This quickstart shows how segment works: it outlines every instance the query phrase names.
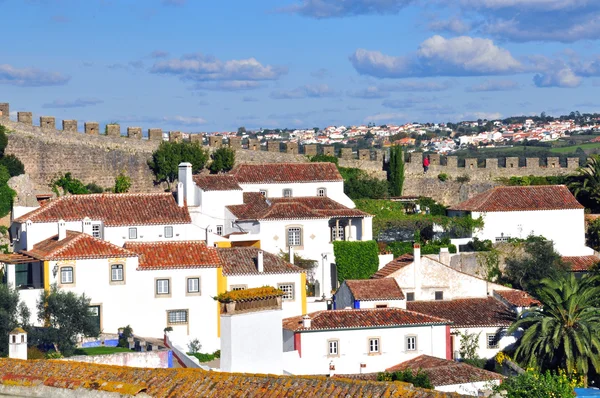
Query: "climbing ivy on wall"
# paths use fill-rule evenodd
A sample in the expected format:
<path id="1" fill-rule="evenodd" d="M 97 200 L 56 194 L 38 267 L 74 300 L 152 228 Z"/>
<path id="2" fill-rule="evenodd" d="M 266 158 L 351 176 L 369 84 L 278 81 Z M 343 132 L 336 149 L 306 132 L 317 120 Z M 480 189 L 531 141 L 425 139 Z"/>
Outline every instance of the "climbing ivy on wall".
<path id="1" fill-rule="evenodd" d="M 376 241 L 359 241 L 355 242 L 345 241 L 334 241 L 334 252 L 337 268 L 338 280 L 342 282 L 347 279 L 369 279 L 378 269 L 379 261 L 378 254 L 379 250 Z"/>

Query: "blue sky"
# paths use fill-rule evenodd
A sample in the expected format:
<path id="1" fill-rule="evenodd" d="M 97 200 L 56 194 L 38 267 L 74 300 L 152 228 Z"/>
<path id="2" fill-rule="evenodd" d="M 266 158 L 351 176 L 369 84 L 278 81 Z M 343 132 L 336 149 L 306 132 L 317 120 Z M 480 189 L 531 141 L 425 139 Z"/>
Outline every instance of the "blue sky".
<path id="1" fill-rule="evenodd" d="M 0 102 L 11 102 L 11 111 L 30 110 L 37 116 L 48 115 L 81 121 L 118 122 L 123 126 L 159 127 L 192 132 L 233 130 L 242 125 L 248 128 L 289 128 L 370 123 L 440 122 L 527 114 L 599 111 L 600 63 L 600 1 L 592 0 L 137 0 L 0 0 L 4 35 L 0 51 Z"/>

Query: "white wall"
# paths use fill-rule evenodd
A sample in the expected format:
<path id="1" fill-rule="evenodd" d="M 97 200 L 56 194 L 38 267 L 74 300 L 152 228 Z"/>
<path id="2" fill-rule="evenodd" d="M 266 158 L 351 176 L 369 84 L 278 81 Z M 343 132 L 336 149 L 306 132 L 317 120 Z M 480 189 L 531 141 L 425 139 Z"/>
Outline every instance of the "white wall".
<path id="1" fill-rule="evenodd" d="M 488 239 L 494 242 L 497 237 L 505 236 L 516 238 L 526 238 L 530 235 L 540 235 L 554 242 L 555 249 L 563 256 L 573 256 L 593 254 L 593 250 L 585 247 L 585 225 L 583 209 L 573 209 L 569 210 L 549 210 L 504 212 L 472 213 L 473 219 L 482 216 L 485 227 L 474 235 L 480 239 Z"/>
<path id="2" fill-rule="evenodd" d="M 516 337 L 512 335 L 505 335 L 504 332 L 507 328 L 489 327 L 472 327 L 468 328 L 451 328 L 453 343 L 453 354 L 456 358 L 460 356 L 456 354 L 460 351 L 461 343 L 460 345 L 461 337 L 455 332 L 474 334 L 479 334 L 477 355 L 481 358 L 492 358 L 500 351 L 512 344 L 516 342 Z M 487 334 L 495 334 L 499 329 L 502 331 L 500 341 L 499 339 L 498 348 L 493 349 L 487 348 Z"/>
<path id="3" fill-rule="evenodd" d="M 446 325 L 437 325 L 435 326 L 421 326 L 343 330 L 309 332 L 301 333 L 301 359 L 292 365 L 290 369 L 294 374 L 329 374 L 329 364 L 333 362 L 336 374 L 354 374 L 361 373 L 360 363 L 365 363 L 366 367 L 361 369 L 363 373 L 379 372 L 397 364 L 424 354 L 446 359 Z M 339 339 L 339 357 L 328 357 L 328 343 L 329 339 Z M 380 346 L 381 354 L 369 355 L 369 338 L 376 338 L 380 338 Z M 406 351 L 405 342 L 405 337 L 411 335 L 417 335 L 417 351 Z"/>
<path id="4" fill-rule="evenodd" d="M 267 190 L 267 196 L 272 198 L 283 197 L 283 189 L 292 189 L 292 197 L 304 197 L 317 196 L 317 190 L 320 188 L 326 188 L 326 196 L 343 205 L 350 208 L 355 208 L 355 203 L 344 193 L 343 181 L 336 182 L 313 182 L 291 183 L 271 183 L 251 184 L 239 183 L 244 192 L 258 192 L 261 190 Z"/>
<path id="5" fill-rule="evenodd" d="M 288 273 L 286 274 L 273 274 L 251 275 L 227 276 L 227 291 L 231 290 L 231 286 L 236 285 L 244 285 L 248 288 L 253 288 L 267 286 L 277 287 L 277 283 L 293 283 L 295 288 L 294 291 L 294 300 L 282 300 L 282 316 L 285 318 L 299 315 L 303 315 L 302 310 L 302 290 L 306 288 L 301 283 L 301 273 Z"/>
<path id="6" fill-rule="evenodd" d="M 491 386 L 496 385 L 500 385 L 500 380 L 491 380 L 487 381 L 475 382 L 469 383 L 448 385 L 440 386 L 436 386 L 435 390 L 439 391 L 448 392 L 455 392 L 463 395 L 472 396 L 480 396 L 478 392 L 487 392 L 491 391 Z"/>
<path id="7" fill-rule="evenodd" d="M 372 301 L 360 301 L 360 307 L 361 309 L 368 308 L 377 308 L 377 305 L 386 305 L 390 308 L 399 308 L 406 309 L 406 300 L 376 300 Z"/>
<path id="8" fill-rule="evenodd" d="M 278 310 L 267 310 L 227 315 L 221 315 L 221 358 L 220 363 L 222 371 L 229 372 L 271 374 L 282 374 L 283 368 L 283 362 L 282 311 Z"/>

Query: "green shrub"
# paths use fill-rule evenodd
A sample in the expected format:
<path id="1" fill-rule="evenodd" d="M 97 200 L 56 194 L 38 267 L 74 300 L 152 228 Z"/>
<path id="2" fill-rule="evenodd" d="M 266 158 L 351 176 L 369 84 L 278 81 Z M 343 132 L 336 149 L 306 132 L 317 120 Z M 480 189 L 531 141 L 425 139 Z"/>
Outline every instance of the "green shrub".
<path id="1" fill-rule="evenodd" d="M 384 372 L 378 373 L 377 378 L 378 381 L 397 381 L 409 383 L 413 384 L 416 387 L 430 389 L 434 389 L 434 387 L 430 380 L 428 375 L 420 369 L 416 373 L 410 369 L 406 369 L 402 371 L 392 372 Z"/>
<path id="2" fill-rule="evenodd" d="M 460 176 L 456 178 L 456 181 L 459 183 L 465 183 L 470 181 L 470 177 L 469 176 L 465 174 L 465 175 Z"/>
<path id="3" fill-rule="evenodd" d="M 448 174 L 444 173 L 440 173 L 438 176 L 438 179 L 443 182 L 448 180 L 449 178 Z"/>
<path id="4" fill-rule="evenodd" d="M 85 186 L 86 190 L 87 188 L 88 193 L 101 193 L 105 192 L 105 189 L 95 183 L 90 183 Z"/>
<path id="5" fill-rule="evenodd" d="M 0 185 L 5 184 L 6 184 L 11 177 L 11 176 L 8 170 L 5 166 L 1 165 L 0 166 Z"/>
<path id="6" fill-rule="evenodd" d="M 421 255 L 435 254 L 439 254 L 441 247 L 447 247 L 450 253 L 456 253 L 457 249 L 455 245 L 451 244 L 450 243 L 449 239 L 445 239 L 441 240 L 437 240 L 431 241 L 426 244 L 421 245 Z M 413 242 L 391 242 L 387 244 L 387 249 L 393 253 L 394 257 L 400 256 L 404 254 L 413 254 Z"/>
<path id="7" fill-rule="evenodd" d="M 38 348 L 33 346 L 27 348 L 27 359 L 29 360 L 33 360 L 46 359 L 46 355 Z"/>
<path id="8" fill-rule="evenodd" d="M 124 193 L 128 192 L 132 184 L 131 179 L 130 177 L 125 174 L 125 172 L 121 172 L 115 179 L 115 184 L 113 189 L 114 193 Z"/>
<path id="9" fill-rule="evenodd" d="M 22 162 L 14 155 L 10 154 L 11 155 L 5 155 L 2 157 L 0 157 L 0 165 L 1 165 L 7 168 L 10 175 L 12 177 L 24 174 L 25 172 L 24 166 Z"/>
<path id="10" fill-rule="evenodd" d="M 212 153 L 211 156 L 212 161 L 209 167 L 211 173 L 227 172 L 231 170 L 234 166 L 235 162 L 235 151 L 228 147 L 221 147 Z"/>
<path id="11" fill-rule="evenodd" d="M 200 352 L 193 353 L 189 353 L 187 354 L 196 357 L 201 363 L 208 362 L 212 361 L 212 360 L 220 358 L 220 350 L 218 350 L 211 354 L 207 353 L 198 353 Z"/>
<path id="12" fill-rule="evenodd" d="M 322 154 L 319 155 L 316 155 L 310 158 L 311 163 L 312 162 L 326 162 L 333 163 L 337 165 L 338 165 L 338 158 L 334 156 Z"/>
<path id="13" fill-rule="evenodd" d="M 574 387 L 580 383 L 574 382 L 563 374 L 558 374 L 549 372 L 541 373 L 531 370 L 529 370 L 524 373 L 504 380 L 501 385 L 493 387 L 493 392 L 507 398 L 533 398 L 542 397 L 571 398 L 575 396 Z"/>
<path id="14" fill-rule="evenodd" d="M 9 187 L 9 186 L 5 184 L 0 184 L 0 217 L 4 217 L 11 211 L 14 197 L 16 196 L 16 192 Z"/>
<path id="15" fill-rule="evenodd" d="M 379 253 L 377 242 L 373 241 L 359 241 L 355 242 L 345 241 L 333 241 L 334 252 L 337 268 L 338 280 L 342 282 L 347 279 L 367 279 L 373 275 L 378 269 L 379 263 L 378 253 Z"/>
<path id="16" fill-rule="evenodd" d="M 127 325 L 127 326 L 122 328 L 123 332 L 119 335 L 118 343 L 117 347 L 129 348 L 129 344 L 128 339 L 132 337 L 133 337 L 133 330 L 131 326 Z"/>

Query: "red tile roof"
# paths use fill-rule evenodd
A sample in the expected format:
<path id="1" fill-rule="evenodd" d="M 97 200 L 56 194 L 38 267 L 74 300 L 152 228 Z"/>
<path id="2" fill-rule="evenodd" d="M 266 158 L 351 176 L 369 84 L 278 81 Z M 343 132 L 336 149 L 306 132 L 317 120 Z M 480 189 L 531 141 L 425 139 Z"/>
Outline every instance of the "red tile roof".
<path id="1" fill-rule="evenodd" d="M 451 320 L 454 328 L 471 327 L 491 327 L 510 326 L 515 319 L 515 314 L 505 305 L 496 299 L 491 297 L 485 298 L 473 298 L 449 300 L 429 301 L 417 301 L 407 302 L 407 309 L 430 316 L 434 316 Z"/>
<path id="2" fill-rule="evenodd" d="M 348 397 L 391 398 L 410 397 L 414 398 L 459 397 L 459 394 L 416 388 L 407 383 L 393 382 L 375 382 L 332 378 L 320 376 L 285 376 L 216 372 L 209 372 L 198 369 L 173 369 L 139 368 L 55 360 L 32 360 L 28 361 L 0 358 L 0 384 L 25 388 L 44 386 L 74 390 L 82 389 L 82 395 L 88 395 L 86 390 L 97 390 L 118 393 L 124 396 L 133 396 L 143 393 L 156 398 L 236 397 L 253 398 L 274 398 L 304 396 L 309 397 Z"/>
<path id="3" fill-rule="evenodd" d="M 367 301 L 380 300 L 402 300 L 405 298 L 401 289 L 394 278 L 384 278 L 380 279 L 354 280 L 347 280 L 344 282 L 350 290 L 355 300 Z"/>
<path id="4" fill-rule="evenodd" d="M 135 253 L 139 254 L 139 270 L 197 268 L 204 268 L 221 267 L 221 262 L 215 247 L 207 247 L 203 241 L 171 241 L 170 242 L 126 243 L 125 248 Z"/>
<path id="5" fill-rule="evenodd" d="M 327 163 L 311 162 L 309 163 L 279 163 L 257 164 L 239 164 L 229 173 L 234 176 L 238 182 L 242 184 L 271 183 L 288 183 L 311 182 L 321 182 L 344 181 L 338 170 L 336 165 L 332 163 Z"/>
<path id="6" fill-rule="evenodd" d="M 414 258 L 412 254 L 405 254 L 398 257 L 387 264 L 375 273 L 371 278 L 374 279 L 386 278 L 391 275 L 397 271 L 414 262 Z"/>
<path id="7" fill-rule="evenodd" d="M 586 256 L 568 256 L 562 257 L 562 261 L 567 264 L 571 264 L 571 271 L 576 272 L 583 272 L 587 271 L 594 265 L 600 262 L 600 257 L 593 255 Z"/>
<path id="8" fill-rule="evenodd" d="M 48 201 L 45 205 L 16 219 L 15 222 L 22 223 L 30 220 L 35 223 L 57 222 L 61 219 L 68 221 L 80 221 L 87 217 L 93 220 L 101 220 L 107 227 L 166 224 L 182 224 L 191 223 L 191 219 L 186 206 L 179 208 L 174 197 L 171 193 L 135 193 L 125 194 L 94 194 L 65 196 Z"/>
<path id="9" fill-rule="evenodd" d="M 227 206 L 227 208 L 238 220 L 268 220 L 291 219 L 310 219 L 340 217 L 347 217 L 356 218 L 369 217 L 370 215 L 362 211 L 355 209 L 351 209 L 327 197 L 303 197 L 281 198 L 266 198 L 260 193 L 251 192 L 249 193 L 244 193 L 244 204 Z"/>
<path id="10" fill-rule="evenodd" d="M 136 256 L 136 254 L 123 248 L 80 232 L 70 231 L 66 231 L 66 237 L 62 240 L 58 240 L 58 234 L 52 237 L 44 240 L 34 245 L 32 249 L 28 251 L 22 251 L 23 254 L 33 257 L 39 260 L 48 260 L 52 261 L 63 260 L 73 260 L 103 258 L 130 257 Z"/>
<path id="11" fill-rule="evenodd" d="M 536 305 L 540 305 L 539 301 L 531 296 L 526 292 L 520 290 L 512 289 L 510 290 L 494 290 L 494 295 L 502 301 L 510 305 L 517 307 L 530 307 Z"/>
<path id="12" fill-rule="evenodd" d="M 495 380 L 502 380 L 505 378 L 503 375 L 482 369 L 465 363 L 447 360 L 426 355 L 422 355 L 412 359 L 401 363 L 385 370 L 389 372 L 403 371 L 409 369 L 415 373 L 420 370 L 427 374 L 431 382 L 435 387 L 439 386 L 480 382 Z"/>
<path id="13" fill-rule="evenodd" d="M 448 320 L 398 308 L 383 308 L 381 309 L 355 309 L 329 310 L 319 311 L 308 314 L 311 319 L 311 328 L 304 328 L 302 325 L 302 316 L 287 318 L 283 320 L 283 328 L 294 331 L 302 332 L 302 331 L 346 329 L 387 327 L 411 325 L 415 326 L 420 325 L 442 325 L 451 324 Z"/>
<path id="14" fill-rule="evenodd" d="M 228 276 L 237 275 L 259 275 L 257 264 L 258 253 L 260 249 L 252 247 L 239 247 L 235 248 L 218 248 L 217 252 L 223 267 L 223 273 Z M 263 274 L 273 274 L 296 273 L 305 272 L 302 268 L 295 266 L 284 260 L 280 257 L 270 253 L 263 251 L 263 262 L 264 270 Z"/>
<path id="15" fill-rule="evenodd" d="M 220 175 L 196 175 L 192 177 L 196 185 L 204 191 L 216 191 L 239 190 L 243 190 L 236 181 L 235 177 L 228 175 L 218 174 Z"/>
<path id="16" fill-rule="evenodd" d="M 551 210 L 582 209 L 584 208 L 564 185 L 548 185 L 546 186 L 501 186 L 493 188 L 470 199 L 451 207 L 449 210 L 484 212 L 530 211 L 541 210 Z"/>

